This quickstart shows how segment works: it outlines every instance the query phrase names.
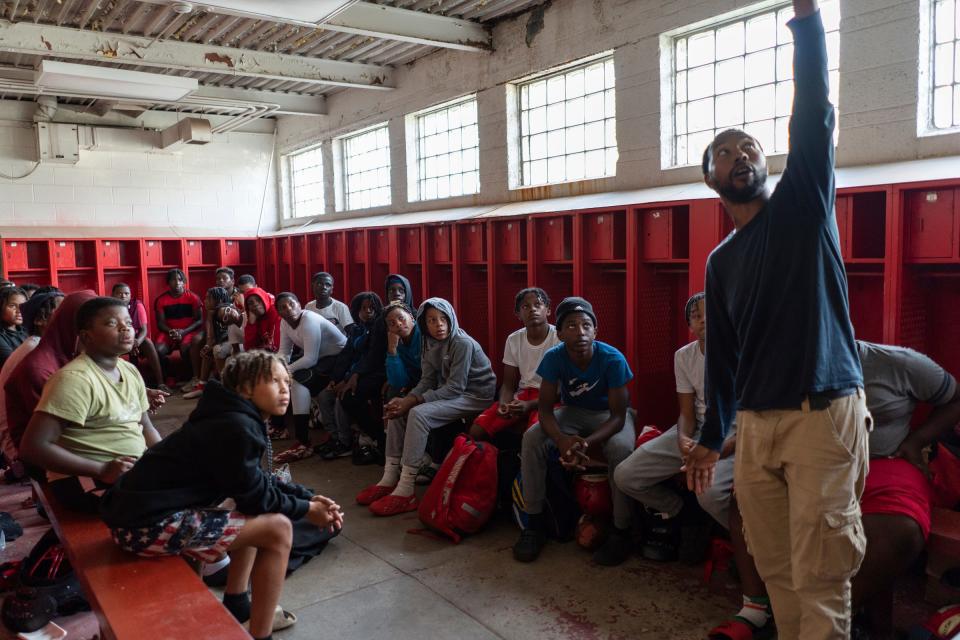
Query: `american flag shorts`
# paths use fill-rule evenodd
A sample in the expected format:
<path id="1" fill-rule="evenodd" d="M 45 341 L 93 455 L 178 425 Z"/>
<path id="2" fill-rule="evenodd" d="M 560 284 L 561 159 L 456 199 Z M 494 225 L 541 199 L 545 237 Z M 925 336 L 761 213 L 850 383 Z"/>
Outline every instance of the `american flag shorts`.
<path id="1" fill-rule="evenodd" d="M 156 524 L 145 527 L 128 528 L 120 527 L 112 529 L 113 540 L 124 550 L 146 557 L 184 555 L 206 563 L 215 562 L 222 559 L 246 522 L 246 516 L 236 511 L 214 508 L 185 510 L 174 513 Z"/>

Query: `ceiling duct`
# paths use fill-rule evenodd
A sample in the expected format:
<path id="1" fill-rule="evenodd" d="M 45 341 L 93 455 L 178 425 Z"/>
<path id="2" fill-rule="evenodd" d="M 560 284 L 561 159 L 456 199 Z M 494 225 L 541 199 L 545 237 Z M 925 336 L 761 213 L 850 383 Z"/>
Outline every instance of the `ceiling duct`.
<path id="1" fill-rule="evenodd" d="M 208 144 L 212 139 L 212 127 L 209 120 L 198 118 L 185 118 L 161 132 L 161 148 L 165 149 L 180 144 Z"/>

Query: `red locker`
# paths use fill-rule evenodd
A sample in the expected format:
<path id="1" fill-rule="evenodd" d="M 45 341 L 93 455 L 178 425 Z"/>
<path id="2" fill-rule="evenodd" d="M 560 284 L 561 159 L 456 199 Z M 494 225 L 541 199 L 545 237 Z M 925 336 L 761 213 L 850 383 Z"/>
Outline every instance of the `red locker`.
<path id="1" fill-rule="evenodd" d="M 194 266 L 204 264 L 202 246 L 201 240 L 187 240 L 185 244 L 185 250 L 184 261 L 187 266 Z"/>
<path id="2" fill-rule="evenodd" d="M 401 262 L 408 263 L 418 263 L 422 262 L 421 251 L 421 231 L 419 227 L 409 227 L 401 230 Z"/>
<path id="3" fill-rule="evenodd" d="M 228 265 L 233 264 L 241 264 L 241 260 L 240 241 L 234 240 L 226 240 L 224 244 L 223 263 Z"/>
<path id="4" fill-rule="evenodd" d="M 589 261 L 597 261 L 624 260 L 626 256 L 626 225 L 625 212 L 607 212 L 609 213 L 589 214 L 584 215 L 586 251 L 586 256 Z"/>
<path id="5" fill-rule="evenodd" d="M 850 204 L 849 197 L 837 197 L 835 207 L 840 249 L 844 259 L 850 259 L 852 256 L 850 244 L 851 236 L 851 225 Z"/>
<path id="6" fill-rule="evenodd" d="M 526 261 L 526 224 L 524 220 L 519 219 L 508 221 L 500 221 L 496 227 L 496 234 L 500 263 L 522 263 Z"/>
<path id="7" fill-rule="evenodd" d="M 370 242 L 372 253 L 372 262 L 380 264 L 388 264 L 390 259 L 389 252 L 389 234 L 387 229 L 374 229 L 369 231 L 370 237 Z"/>
<path id="8" fill-rule="evenodd" d="M 932 189 L 906 192 L 904 196 L 904 210 L 906 231 L 905 254 L 908 259 L 947 259 L 956 257 L 956 240 L 954 236 L 955 194 L 954 189 Z"/>
<path id="9" fill-rule="evenodd" d="M 567 216 L 546 218 L 538 220 L 538 228 L 539 238 L 542 243 L 541 258 L 544 262 L 563 262 L 572 260 L 573 249 L 572 228 L 572 216 Z"/>
<path id="10" fill-rule="evenodd" d="M 668 260 L 672 258 L 672 211 L 668 209 L 657 209 L 641 211 L 642 257 L 646 260 Z"/>
<path id="11" fill-rule="evenodd" d="M 429 227 L 429 231 L 431 236 L 434 263 L 443 264 L 448 264 L 452 262 L 452 246 L 451 241 L 452 227 L 444 225 Z"/>
<path id="12" fill-rule="evenodd" d="M 461 226 L 460 232 L 462 259 L 465 263 L 478 264 L 482 264 L 486 262 L 486 247 L 485 228 L 483 223 L 472 223 Z"/>
<path id="13" fill-rule="evenodd" d="M 28 242 L 24 241 L 6 241 L 4 244 L 4 267 L 7 272 L 23 270 L 28 268 Z"/>
<path id="14" fill-rule="evenodd" d="M 76 248 L 74 241 L 59 240 L 54 242 L 54 266 L 58 269 L 70 269 L 76 267 Z"/>
<path id="15" fill-rule="evenodd" d="M 157 240 L 146 240 L 144 244 L 144 264 L 149 267 L 154 266 L 163 266 L 163 253 L 161 241 Z"/>

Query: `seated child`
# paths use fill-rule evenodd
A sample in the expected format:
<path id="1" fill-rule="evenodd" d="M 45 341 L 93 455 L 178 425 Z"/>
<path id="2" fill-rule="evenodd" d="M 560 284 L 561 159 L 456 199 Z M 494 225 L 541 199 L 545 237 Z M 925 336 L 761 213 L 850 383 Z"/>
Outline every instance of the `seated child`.
<path id="1" fill-rule="evenodd" d="M 347 341 L 332 367 L 329 387 L 320 393 L 318 398 L 325 428 L 335 424 L 336 437 L 317 447 L 317 451 L 323 459 L 330 460 L 356 453 L 353 443 L 351 419 L 355 413 L 361 420 L 371 414 L 372 408 L 366 399 L 378 397 L 384 380 L 382 376 L 372 374 L 361 377 L 356 370 L 359 363 L 370 347 L 373 327 L 382 310 L 382 301 L 376 293 L 368 291 L 359 293 L 351 300 L 350 309 L 352 321 L 347 327 Z M 372 404 L 381 405 L 378 400 Z"/>
<path id="2" fill-rule="evenodd" d="M 29 335 L 21 345 L 13 352 L 0 369 L 0 445 L 8 465 L 6 476 L 8 482 L 24 478 L 23 464 L 19 461 L 19 453 L 12 439 L 7 418 L 5 385 L 20 362 L 39 345 L 40 339 L 50 322 L 51 317 L 64 298 L 64 294 L 58 290 L 36 293 L 20 307 L 24 326 Z"/>
<path id="3" fill-rule="evenodd" d="M 203 341 L 203 327 L 202 302 L 198 296 L 186 288 L 186 279 L 182 270 L 174 268 L 167 272 L 168 291 L 158 296 L 154 304 L 158 333 L 155 339 L 156 350 L 161 359 L 166 357 L 175 349 L 179 350 L 182 358 L 191 365 L 191 381 L 184 386 L 185 391 L 191 390 L 196 386 L 200 372 L 200 351 Z"/>
<path id="4" fill-rule="evenodd" d="M 148 317 L 143 303 L 137 299 L 133 299 L 130 286 L 125 283 L 117 283 L 112 288 L 111 295 L 127 304 L 135 336 L 135 343 L 133 349 L 129 352 L 130 361 L 136 365 L 141 359 L 145 359 L 150 373 L 158 389 L 166 393 L 172 392 L 164 383 L 159 356 L 153 341 L 149 338 Z"/>
<path id="5" fill-rule="evenodd" d="M 685 315 L 689 329 L 697 339 L 678 350 L 674 357 L 676 388 L 680 411 L 677 424 L 661 435 L 643 444 L 615 469 L 613 477 L 618 489 L 644 505 L 645 533 L 642 553 L 645 558 L 658 561 L 677 560 L 680 531 L 679 516 L 684 503 L 680 494 L 664 482 L 680 472 L 685 457 L 699 439 L 706 408 L 704 397 L 704 353 L 706 322 L 704 311 L 704 296 L 702 292 L 691 297 L 685 305 Z M 726 442 L 716 467 L 713 484 L 710 489 L 697 496 L 700 506 L 724 527 L 728 527 L 730 494 L 733 484 L 733 438 Z"/>
<path id="6" fill-rule="evenodd" d="M 540 287 L 520 290 L 515 299 L 515 312 L 525 327 L 507 336 L 504 351 L 504 378 L 500 388 L 499 400 L 477 417 L 469 431 L 475 439 L 486 440 L 507 428 L 522 424 L 525 428 L 539 422 L 537 407 L 541 379 L 536 372 L 545 352 L 560 343 L 555 327 L 548 322 L 551 309 L 549 296 Z"/>
<path id="7" fill-rule="evenodd" d="M 27 300 L 31 299 L 34 294 L 40 289 L 41 289 L 40 285 L 33 283 L 22 283 L 18 286 L 24 293 Z"/>
<path id="8" fill-rule="evenodd" d="M 386 337 L 386 355 L 385 364 L 388 388 L 385 395 L 388 399 L 406 395 L 408 391 L 418 384 L 422 374 L 421 363 L 422 338 L 415 312 L 403 301 L 394 301 L 386 307 L 383 315 L 387 330 Z"/>
<path id="9" fill-rule="evenodd" d="M 293 355 L 294 347 L 300 348 L 304 354 L 289 365 L 292 376 L 291 393 L 294 425 L 297 444 L 276 456 L 275 461 L 279 464 L 305 459 L 313 455 L 314 451 L 310 441 L 309 428 L 311 397 L 325 388 L 329 382 L 329 377 L 338 356 L 346 343 L 346 336 L 335 326 L 320 315 L 303 311 L 295 294 L 284 291 L 277 296 L 277 309 L 282 319 L 279 354 L 289 363 Z"/>
<path id="10" fill-rule="evenodd" d="M 205 345 L 200 349 L 201 361 L 201 370 L 197 386 L 183 395 L 184 399 L 193 399 L 201 396 L 206 382 L 212 374 L 219 374 L 220 368 L 217 363 L 222 364 L 233 352 L 230 342 L 228 326 L 220 321 L 218 309 L 224 305 L 233 306 L 233 301 L 227 290 L 218 286 L 208 288 L 204 298 L 204 327 Z"/>
<path id="11" fill-rule="evenodd" d="M 220 267 L 216 272 L 215 276 L 216 286 L 224 288 L 227 292 L 236 308 L 240 313 L 242 318 L 245 307 L 243 294 L 235 282 L 234 278 L 235 274 L 234 270 L 229 267 Z M 237 344 L 242 345 L 243 341 L 243 328 L 242 323 L 235 325 L 228 323 L 228 332 L 230 344 Z"/>
<path id="12" fill-rule="evenodd" d="M 460 419 L 472 420 L 490 403 L 496 391 L 496 379 L 489 360 L 478 343 L 460 328 L 452 304 L 441 298 L 430 298 L 421 304 L 416 319 L 425 338 L 421 357 L 422 375 L 417 385 L 404 397 L 391 399 L 385 406 L 384 412 L 387 419 L 386 462 L 383 476 L 377 484 L 367 487 L 356 497 L 358 504 L 366 504 L 375 515 L 388 516 L 415 510 L 419 506 L 414 490 L 420 463 L 424 456 L 430 432 Z"/>
<path id="13" fill-rule="evenodd" d="M 244 301 L 247 317 L 247 321 L 244 327 L 244 350 L 263 349 L 274 353 L 280 348 L 280 332 L 281 318 L 274 305 L 274 296 L 258 287 L 248 288 L 244 296 Z"/>
<path id="14" fill-rule="evenodd" d="M 634 377 L 624 356 L 614 347 L 596 340 L 597 320 L 591 304 L 582 298 L 568 297 L 557 306 L 557 332 L 562 343 L 546 352 L 537 370 L 542 379 L 539 398 L 539 422 L 524 433 L 521 452 L 521 472 L 523 480 L 523 498 L 530 522 L 512 549 L 516 560 L 529 563 L 537 558 L 546 540 L 542 510 L 545 497 L 548 449 L 559 449 L 562 464 L 568 468 L 583 468 L 588 459 L 602 451 L 611 470 L 630 455 L 634 447 L 635 435 L 632 415 L 628 412 L 629 394 L 626 384 Z M 629 499 L 617 489 L 611 478 L 614 529 L 609 533 L 603 546 L 594 553 L 594 561 L 603 565 L 619 565 L 629 554 L 632 505 Z M 561 397 L 564 406 L 554 407 Z"/>
<path id="15" fill-rule="evenodd" d="M 249 274 L 243 274 L 236 279 L 236 287 L 238 292 L 242 295 L 253 288 L 257 288 L 258 286 L 253 275 Z"/>
<path id="16" fill-rule="evenodd" d="M 90 507 L 76 477 L 88 477 L 106 485 L 114 483 L 146 449 L 161 440 L 148 415 L 149 405 L 144 383 L 135 366 L 119 358 L 131 350 L 135 340 L 126 303 L 111 297 L 96 297 L 84 303 L 76 313 L 76 325 L 83 352 L 50 377 L 19 446 L 22 460 L 46 471 L 52 487 L 68 505 L 85 510 Z"/>
<path id="17" fill-rule="evenodd" d="M 346 335 L 349 326 L 354 323 L 349 307 L 344 303 L 332 297 L 335 282 L 332 275 L 326 272 L 319 272 L 313 275 L 311 283 L 315 299 L 306 304 L 305 309 L 319 314 L 336 326 Z"/>
<path id="18" fill-rule="evenodd" d="M 102 498 L 101 513 L 119 547 L 142 556 L 182 555 L 213 563 L 227 554 L 231 555 L 223 604 L 240 622 L 246 623 L 253 638 L 270 638 L 292 543 L 292 522 L 304 518 L 316 526 L 339 530 L 344 522 L 339 505 L 304 488 L 278 481 L 261 468 L 261 459 L 270 451 L 265 422 L 269 416 L 284 415 L 289 401 L 289 375 L 281 356 L 262 351 L 242 353 L 226 364 L 221 383 L 211 379 L 185 425 L 147 453 Z M 234 506 L 224 506 L 224 500 L 233 500 Z M 252 582 L 252 602 L 247 590 Z"/>
<path id="19" fill-rule="evenodd" d="M 28 337 L 22 326 L 23 322 L 20 306 L 28 300 L 23 290 L 16 287 L 5 287 L 0 290 L 0 367 L 18 346 Z"/>

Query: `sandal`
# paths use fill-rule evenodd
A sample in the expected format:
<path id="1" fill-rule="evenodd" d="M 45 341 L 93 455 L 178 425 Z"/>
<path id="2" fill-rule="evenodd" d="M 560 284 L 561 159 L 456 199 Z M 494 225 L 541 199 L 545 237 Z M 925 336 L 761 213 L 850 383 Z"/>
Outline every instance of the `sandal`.
<path id="1" fill-rule="evenodd" d="M 383 497 L 369 505 L 369 509 L 374 515 L 383 516 L 391 516 L 417 510 L 419 505 L 416 495 L 406 496 L 395 496 L 391 494 Z"/>
<path id="2" fill-rule="evenodd" d="M 418 469 L 416 478 L 415 479 L 415 485 L 420 486 L 430 485 L 438 472 L 438 469 L 429 464 L 425 464 Z"/>
<path id="3" fill-rule="evenodd" d="M 274 464 L 280 464 L 289 463 L 305 459 L 314 455 L 314 450 L 310 447 L 302 444 L 298 444 L 278 454 L 274 458 Z"/>
<path id="4" fill-rule="evenodd" d="M 277 605 L 274 614 L 273 623 L 271 631 L 274 632 L 288 628 L 294 625 L 298 620 L 296 615 L 291 612 L 284 611 L 281 606 Z M 249 620 L 241 624 L 245 628 L 243 629 L 249 630 Z"/>
<path id="5" fill-rule="evenodd" d="M 356 502 L 361 505 L 367 506 L 389 494 L 395 489 L 395 485 L 393 486 L 371 485 L 360 492 L 356 497 Z"/>
<path id="6" fill-rule="evenodd" d="M 757 627 L 742 618 L 736 617 L 728 620 L 710 630 L 707 637 L 711 640 L 766 640 L 773 637 L 775 630 L 775 626 L 772 618 L 769 618 L 767 623 L 762 627 Z"/>

